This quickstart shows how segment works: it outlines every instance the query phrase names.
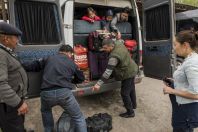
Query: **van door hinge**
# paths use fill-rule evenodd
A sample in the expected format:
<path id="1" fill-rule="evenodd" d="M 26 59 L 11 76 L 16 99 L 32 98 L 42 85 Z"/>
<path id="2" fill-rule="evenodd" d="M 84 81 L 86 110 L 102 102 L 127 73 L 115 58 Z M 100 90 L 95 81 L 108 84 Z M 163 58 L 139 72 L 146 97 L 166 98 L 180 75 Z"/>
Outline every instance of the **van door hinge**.
<path id="1" fill-rule="evenodd" d="M 172 73 L 177 69 L 177 64 L 176 60 L 177 58 L 175 54 L 173 52 L 175 51 L 172 51 L 171 55 L 171 59 L 170 57 L 171 61 Z"/>
<path id="2" fill-rule="evenodd" d="M 64 28 L 71 29 L 72 29 L 73 26 L 70 24 L 64 24 Z"/>

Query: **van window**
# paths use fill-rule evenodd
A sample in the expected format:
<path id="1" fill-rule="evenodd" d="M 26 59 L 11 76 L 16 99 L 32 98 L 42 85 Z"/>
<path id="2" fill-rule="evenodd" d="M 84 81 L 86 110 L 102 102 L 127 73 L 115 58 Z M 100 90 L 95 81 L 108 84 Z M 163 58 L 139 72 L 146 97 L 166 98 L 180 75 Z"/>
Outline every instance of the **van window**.
<path id="1" fill-rule="evenodd" d="M 18 27 L 22 30 L 23 34 L 21 39 L 23 44 L 28 45 L 38 45 L 55 44 L 59 44 L 61 40 L 60 23 L 59 17 L 58 10 L 56 5 L 52 3 L 40 2 L 36 2 L 21 0 L 17 0 L 15 3 L 15 9 L 16 23 L 17 27 Z"/>
<path id="2" fill-rule="evenodd" d="M 169 14 L 170 16 L 169 10 L 169 6 L 167 5 L 163 5 L 161 6 L 147 10 L 146 10 L 145 14 L 146 18 L 146 40 L 149 41 L 166 40 L 170 38 L 170 21 Z"/>

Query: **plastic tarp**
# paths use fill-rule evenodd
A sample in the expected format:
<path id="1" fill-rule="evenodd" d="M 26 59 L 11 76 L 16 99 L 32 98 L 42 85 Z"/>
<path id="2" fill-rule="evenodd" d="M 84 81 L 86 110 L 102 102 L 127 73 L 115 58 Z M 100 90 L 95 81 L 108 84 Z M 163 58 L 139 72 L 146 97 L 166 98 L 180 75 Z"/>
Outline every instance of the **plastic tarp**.
<path id="1" fill-rule="evenodd" d="M 194 10 L 192 10 L 179 13 L 176 13 L 176 19 L 177 21 L 182 20 L 186 20 L 191 19 L 196 22 L 198 23 L 198 9 Z"/>

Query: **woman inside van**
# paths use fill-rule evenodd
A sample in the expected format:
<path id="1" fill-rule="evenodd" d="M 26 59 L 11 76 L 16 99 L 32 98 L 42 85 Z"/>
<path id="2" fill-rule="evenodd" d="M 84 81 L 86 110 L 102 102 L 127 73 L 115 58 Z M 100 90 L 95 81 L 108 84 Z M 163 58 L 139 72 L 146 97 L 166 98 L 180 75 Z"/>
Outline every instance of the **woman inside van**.
<path id="1" fill-rule="evenodd" d="M 96 15 L 96 11 L 91 7 L 90 7 L 88 8 L 87 9 L 87 14 L 82 17 L 81 19 L 87 21 L 91 23 L 94 23 L 95 21 L 99 21 L 102 19 L 100 17 Z"/>
<path id="2" fill-rule="evenodd" d="M 173 79 L 167 78 L 164 79 L 165 86 L 163 89 L 164 94 L 169 94 L 172 105 L 172 120 L 173 132 L 193 132 L 194 128 L 198 128 L 198 54 L 194 51 L 197 49 L 198 45 L 198 34 L 195 32 L 189 30 L 185 30 L 185 31 L 180 32 L 176 35 L 174 43 L 174 50 L 178 56 L 181 56 L 185 58 L 184 62 L 180 65 L 174 73 L 173 75 Z"/>

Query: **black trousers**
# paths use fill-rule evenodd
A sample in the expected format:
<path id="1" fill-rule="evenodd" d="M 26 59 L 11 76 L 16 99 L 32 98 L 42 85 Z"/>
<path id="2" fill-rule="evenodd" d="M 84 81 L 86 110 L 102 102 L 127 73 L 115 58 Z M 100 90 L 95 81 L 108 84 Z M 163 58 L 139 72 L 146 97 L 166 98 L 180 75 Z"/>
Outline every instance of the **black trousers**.
<path id="1" fill-rule="evenodd" d="M 193 132 L 195 130 L 192 128 L 184 129 L 180 128 L 178 129 L 174 128 L 173 131 L 174 132 Z"/>
<path id="2" fill-rule="evenodd" d="M 194 121 L 192 121 L 194 125 L 194 127 L 197 127 L 197 120 L 198 119 L 194 118 L 198 116 L 195 114 L 197 111 L 197 102 L 196 104 L 194 103 L 189 104 L 181 106 L 180 107 L 176 101 L 176 96 L 170 94 L 169 96 L 172 106 L 172 120 L 173 132 L 194 132 L 194 128 L 190 128 L 191 124 L 188 123 L 190 122 L 185 122 L 187 118 L 194 119 Z M 187 114 L 186 112 L 195 113 L 189 115 L 189 113 Z M 174 127 L 177 126 L 176 128 Z M 183 107 L 185 108 L 182 108 Z M 190 127 L 187 127 L 188 126 Z"/>
<path id="3" fill-rule="evenodd" d="M 4 103 L 0 103 L 0 128 L 1 128 L 3 132 L 25 132 L 24 125 L 24 115 L 20 115 L 19 117 L 17 110 L 17 109 L 7 105 Z"/>
<path id="4" fill-rule="evenodd" d="M 125 107 L 128 112 L 133 112 L 133 109 L 136 109 L 137 105 L 136 100 L 136 95 L 135 88 L 134 77 L 132 78 L 130 78 L 122 81 L 121 84 L 121 96 Z"/>

